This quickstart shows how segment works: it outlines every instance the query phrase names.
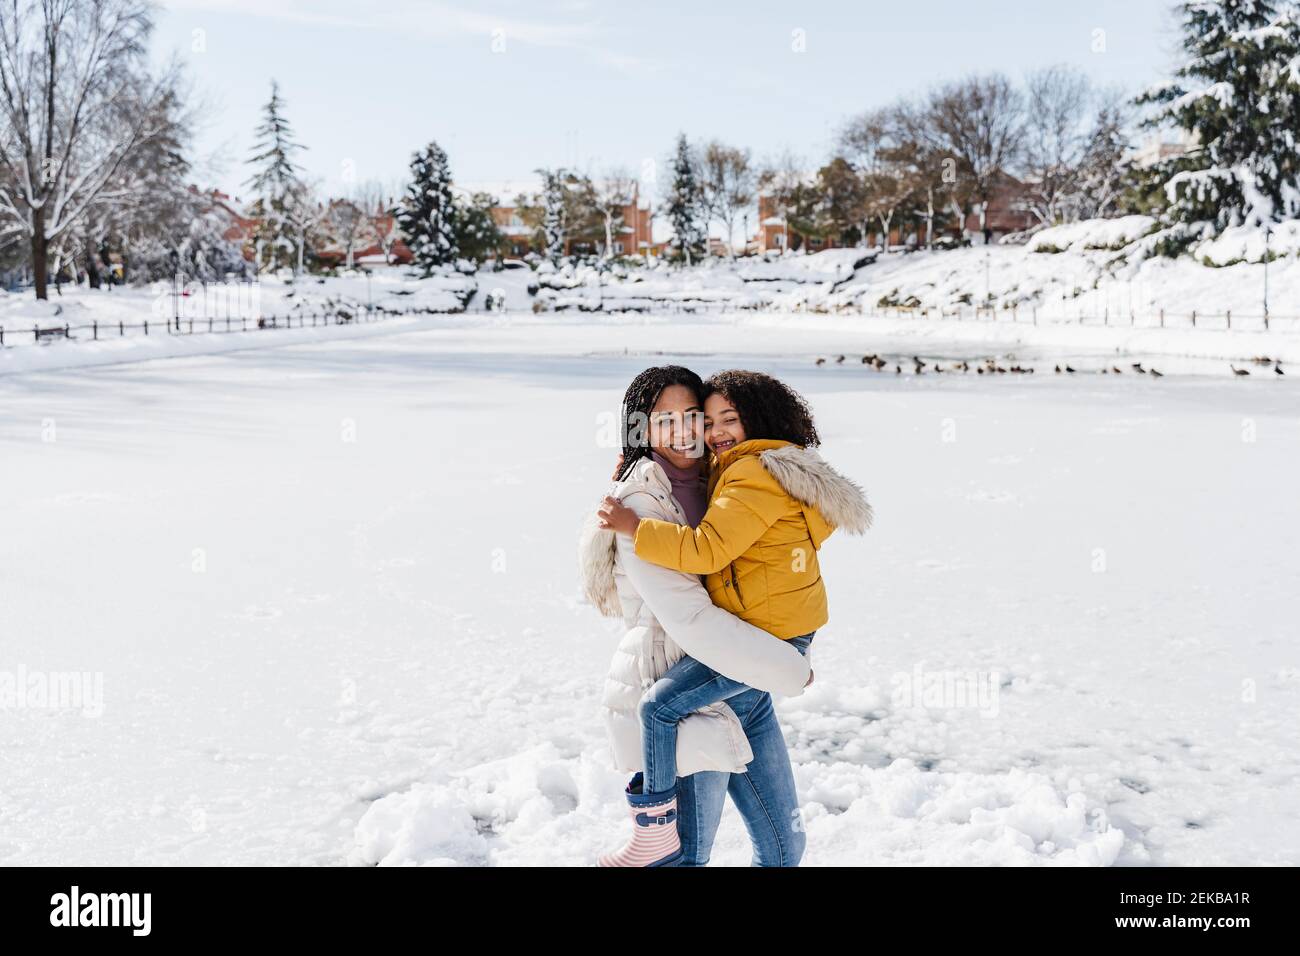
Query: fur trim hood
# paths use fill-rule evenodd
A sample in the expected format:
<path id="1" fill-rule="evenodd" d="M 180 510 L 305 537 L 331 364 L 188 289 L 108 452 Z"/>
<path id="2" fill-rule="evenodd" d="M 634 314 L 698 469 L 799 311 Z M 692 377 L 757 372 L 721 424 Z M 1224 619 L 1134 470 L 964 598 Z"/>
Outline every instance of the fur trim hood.
<path id="1" fill-rule="evenodd" d="M 596 501 L 585 517 L 580 531 L 578 552 L 580 578 L 586 598 L 605 617 L 618 617 L 623 613 L 615 579 L 616 540 L 614 531 L 600 528 L 596 510 L 600 503 Z M 650 459 L 643 459 L 624 480 L 615 482 L 608 494 L 621 500 L 635 492 L 648 492 L 662 503 L 662 519 L 669 520 L 675 516 L 680 522 L 686 520 L 671 494 L 671 483 L 659 465 Z"/>
<path id="2" fill-rule="evenodd" d="M 593 511 L 584 519 L 580 534 L 578 551 L 580 580 L 587 600 L 605 617 L 619 617 L 622 611 L 615 580 L 616 541 L 612 530 L 599 528 L 599 518 Z"/>
<path id="3" fill-rule="evenodd" d="M 784 444 L 760 451 L 758 456 L 765 470 L 795 499 L 816 509 L 831 526 L 855 534 L 862 534 L 872 526 L 873 511 L 861 486 L 829 465 L 816 450 L 791 444 Z"/>

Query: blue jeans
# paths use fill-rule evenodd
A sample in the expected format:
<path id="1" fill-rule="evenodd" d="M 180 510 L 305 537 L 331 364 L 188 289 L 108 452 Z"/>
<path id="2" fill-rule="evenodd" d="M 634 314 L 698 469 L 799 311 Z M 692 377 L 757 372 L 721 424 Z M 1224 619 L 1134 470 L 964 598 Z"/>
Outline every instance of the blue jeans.
<path id="1" fill-rule="evenodd" d="M 741 814 L 753 846 L 753 866 L 798 866 L 806 843 L 793 774 L 785 741 L 769 693 L 738 684 L 739 690 L 725 699 L 740 720 L 755 755 L 743 774 L 707 770 L 677 780 L 678 828 L 684 854 L 678 866 L 706 866 L 721 817 L 725 797 L 729 794 Z M 814 635 L 809 634 L 789 640 L 802 653 L 806 654 Z M 684 658 L 664 675 L 667 679 L 688 658 Z"/>

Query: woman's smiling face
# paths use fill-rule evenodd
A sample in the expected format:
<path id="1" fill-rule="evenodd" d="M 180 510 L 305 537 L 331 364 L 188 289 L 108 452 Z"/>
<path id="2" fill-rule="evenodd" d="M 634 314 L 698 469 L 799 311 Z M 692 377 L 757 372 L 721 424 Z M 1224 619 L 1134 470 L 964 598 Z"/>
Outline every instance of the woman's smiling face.
<path id="1" fill-rule="evenodd" d="M 678 468 L 688 468 L 698 465 L 704 456 L 700 433 L 702 413 L 698 398 L 690 388 L 682 385 L 671 385 L 663 389 L 650 415 L 649 432 L 651 447 Z"/>
<path id="2" fill-rule="evenodd" d="M 704 439 L 714 454 L 719 455 L 747 439 L 739 414 L 728 399 L 723 394 L 715 392 L 705 400 L 704 411 Z"/>

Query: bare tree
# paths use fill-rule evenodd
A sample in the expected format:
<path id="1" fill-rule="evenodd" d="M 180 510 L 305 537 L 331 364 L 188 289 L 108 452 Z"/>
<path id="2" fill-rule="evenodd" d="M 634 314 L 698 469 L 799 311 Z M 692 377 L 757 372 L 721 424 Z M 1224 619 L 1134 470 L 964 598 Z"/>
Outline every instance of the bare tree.
<path id="1" fill-rule="evenodd" d="M 1089 144 L 1089 115 L 1092 93 L 1087 75 L 1075 67 L 1053 66 L 1030 74 L 1027 80 L 1027 109 L 1023 152 L 1024 168 L 1029 189 L 1027 209 L 1046 227 L 1072 218 L 1071 203 L 1077 199 L 1082 166 Z"/>
<path id="2" fill-rule="evenodd" d="M 950 195 L 964 222 L 963 204 L 968 201 L 974 204 L 984 238 L 988 242 L 987 210 L 999 178 L 1015 165 L 1021 153 L 1024 127 L 1023 97 L 1002 74 L 974 76 L 941 87 L 931 94 L 923 128 L 931 146 L 953 162 L 956 180 Z"/>
<path id="3" fill-rule="evenodd" d="M 941 208 L 947 201 L 954 204 L 959 225 L 963 217 L 961 201 L 953 202 L 952 190 L 955 178 L 944 179 L 949 170 L 942 151 L 936 148 L 925 127 L 927 120 L 926 110 L 908 102 L 902 102 L 895 107 L 893 115 L 896 128 L 898 161 L 908 182 L 909 204 L 916 218 L 923 222 L 925 227 L 924 243 L 927 249 L 933 247 L 936 223 Z"/>
<path id="4" fill-rule="evenodd" d="M 1126 158 L 1130 147 L 1128 132 L 1131 118 L 1128 107 L 1129 100 L 1116 89 L 1102 94 L 1100 104 L 1097 108 L 1082 160 L 1078 186 L 1078 198 L 1074 204 L 1076 217 L 1081 218 L 1098 218 L 1114 214 L 1129 183 L 1130 165 Z"/>
<path id="5" fill-rule="evenodd" d="M 624 209 L 635 201 L 637 182 L 626 170 L 616 169 L 608 172 L 604 177 L 593 183 L 592 194 L 592 202 L 604 226 L 604 247 L 601 258 L 607 260 L 613 255 L 614 231 L 623 225 Z"/>
<path id="6" fill-rule="evenodd" d="M 751 163 L 750 152 L 747 148 L 734 148 L 713 140 L 705 146 L 701 158 L 701 185 L 710 219 L 718 223 L 723 229 L 728 258 L 734 260 L 735 256 L 733 237 L 736 222 L 755 202 L 756 175 Z"/>
<path id="7" fill-rule="evenodd" d="M 876 185 L 876 179 L 885 165 L 885 155 L 893 144 L 892 118 L 888 109 L 875 109 L 851 118 L 840 131 L 838 138 L 839 147 L 861 181 L 859 211 L 861 242 L 865 246 L 870 228 L 870 220 L 877 214 L 878 206 L 873 195 Z M 885 244 L 888 242 L 886 229 Z"/>
<path id="8" fill-rule="evenodd" d="M 316 184 L 304 181 L 293 182 L 285 196 L 283 214 L 286 231 L 291 238 L 295 256 L 294 275 L 300 275 L 304 272 L 306 250 L 316 235 L 318 228 L 326 219 L 327 211 L 317 198 Z"/>
<path id="9" fill-rule="evenodd" d="M 50 246 L 62 243 L 95 202 L 129 193 L 134 186 L 120 175 L 130 153 L 159 132 L 157 104 L 174 84 L 174 66 L 155 79 L 147 71 L 147 42 L 154 24 L 146 0 L 12 0 L 0 6 L 0 104 L 5 120 L 0 138 L 0 215 L 15 222 L 30 240 L 37 299 L 45 299 Z"/>
<path id="10" fill-rule="evenodd" d="M 375 232 L 371 216 L 367 214 L 360 199 L 340 198 L 330 201 L 325 217 L 324 225 L 334 239 L 343 247 L 345 254 L 345 267 L 350 270 L 355 267 L 355 252 L 359 245 L 372 239 Z"/>
<path id="11" fill-rule="evenodd" d="M 73 231 L 82 238 L 85 267 L 92 286 L 99 286 L 103 247 L 110 244 L 120 253 L 124 280 L 129 266 L 142 265 L 133 277 L 170 278 L 182 271 L 194 275 L 208 275 L 208 264 L 194 261 L 185 244 L 191 236 L 193 222 L 204 215 L 211 201 L 188 186 L 192 167 L 185 153 L 194 121 L 193 111 L 185 106 L 178 91 L 166 95 L 153 107 L 157 114 L 150 122 L 158 131 L 131 151 L 119 170 L 118 181 L 132 185 L 130 189 L 106 190 L 91 204 Z M 226 256 L 216 256 L 224 264 Z"/>
<path id="12" fill-rule="evenodd" d="M 861 228 L 864 244 L 869 222 L 872 217 L 880 223 L 882 234 L 882 248 L 888 249 L 890 232 L 894 218 L 910 204 L 914 184 L 908 164 L 910 156 L 906 147 L 904 118 L 897 106 L 869 111 L 849 121 L 840 133 L 840 145 L 862 180 Z"/>
<path id="13" fill-rule="evenodd" d="M 396 214 L 396 196 L 401 195 L 403 187 L 400 183 L 385 183 L 378 180 L 368 180 L 358 185 L 353 198 L 369 219 L 371 229 L 388 265 L 392 265 L 392 255 L 396 244 L 402 237 Z"/>

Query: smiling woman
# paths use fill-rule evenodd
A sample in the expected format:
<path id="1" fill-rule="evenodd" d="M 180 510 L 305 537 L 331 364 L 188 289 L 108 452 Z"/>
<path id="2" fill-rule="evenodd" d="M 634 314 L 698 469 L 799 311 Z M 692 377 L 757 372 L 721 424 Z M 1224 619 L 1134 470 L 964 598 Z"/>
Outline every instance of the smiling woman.
<path id="1" fill-rule="evenodd" d="M 621 615 L 627 628 L 610 667 L 603 704 L 616 769 L 636 773 L 624 791 L 633 824 L 633 838 L 617 851 L 599 858 L 604 866 L 701 865 L 707 861 L 723 806 L 723 793 L 739 787 L 738 801 L 754 842 L 754 861 L 766 865 L 795 865 L 803 850 L 802 830 L 795 826 L 797 807 L 792 771 L 767 690 L 797 695 L 811 676 L 802 646 L 777 641 L 714 604 L 696 575 L 656 567 L 636 557 L 629 538 L 602 527 L 593 514 L 584 528 L 579 551 L 584 587 L 591 602 L 608 616 Z M 702 383 L 696 374 L 678 365 L 643 370 L 628 387 L 623 403 L 624 463 L 611 495 L 632 515 L 685 525 L 697 524 L 705 508 L 704 458 L 694 452 Z M 647 696 L 669 672 L 684 677 L 683 665 L 701 677 L 728 675 L 729 697 L 741 698 L 738 711 L 720 699 L 699 699 L 672 720 L 669 734 L 645 726 L 650 713 L 663 715 L 666 699 Z M 684 782 L 680 790 L 657 784 L 664 775 L 671 782 L 680 774 Z M 637 421 L 650 422 L 648 436 L 637 435 Z"/>
<path id="2" fill-rule="evenodd" d="M 600 530 L 615 532 L 617 552 L 635 582 L 642 575 L 645 592 L 652 585 L 644 561 L 683 575 L 703 574 L 712 604 L 761 629 L 738 650 L 739 658 L 715 666 L 698 658 L 687 645 L 687 656 L 664 654 L 664 667 L 640 667 L 643 692 L 637 705 L 644 773 L 633 778 L 626 791 L 634 822 L 632 840 L 599 862 L 607 866 L 656 866 L 677 861 L 682 849 L 673 825 L 680 799 L 690 801 L 709 780 L 683 765 L 680 736 L 703 711 L 733 714 L 729 701 L 751 714 L 750 696 L 759 692 L 738 676 L 744 657 L 784 646 L 806 656 L 816 630 L 828 621 L 825 590 L 815 552 L 838 525 L 858 533 L 870 526 L 871 510 L 860 488 L 825 464 L 811 447 L 819 441 L 807 403 L 792 389 L 762 372 L 724 371 L 693 390 L 680 383 L 659 385 L 650 414 L 652 436 L 684 448 L 694 436 L 672 425 L 707 392 L 705 426 L 710 451 L 709 506 L 701 518 L 684 523 L 677 503 L 666 516 L 635 488 L 617 487 L 597 512 Z M 745 760 L 748 784 L 757 792 L 782 795 L 761 808 L 767 826 L 747 818 L 751 834 L 765 834 L 770 840 L 755 838 L 755 862 L 794 865 L 803 849 L 784 801 L 795 797 L 787 759 L 769 743 Z M 648 401 L 647 383 L 666 382 L 664 370 L 648 370 L 629 392 Z M 651 484 L 644 496 L 664 502 L 660 472 L 642 469 L 638 476 Z M 698 481 L 673 487 L 674 497 L 703 499 Z M 650 468 L 678 469 L 663 449 L 652 448 Z M 787 435 L 801 439 L 800 445 L 778 436 Z"/>

